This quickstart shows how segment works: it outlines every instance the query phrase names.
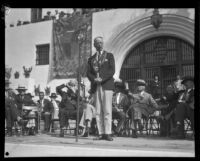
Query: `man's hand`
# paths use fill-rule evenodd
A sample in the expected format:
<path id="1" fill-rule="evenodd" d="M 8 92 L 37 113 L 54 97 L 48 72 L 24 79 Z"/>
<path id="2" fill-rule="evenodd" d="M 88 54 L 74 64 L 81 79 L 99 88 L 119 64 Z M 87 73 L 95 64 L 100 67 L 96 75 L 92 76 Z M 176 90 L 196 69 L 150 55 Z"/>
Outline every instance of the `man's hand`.
<path id="1" fill-rule="evenodd" d="M 96 81 L 94 82 L 101 83 L 102 81 L 103 80 L 99 77 L 98 77 L 94 79 Z"/>

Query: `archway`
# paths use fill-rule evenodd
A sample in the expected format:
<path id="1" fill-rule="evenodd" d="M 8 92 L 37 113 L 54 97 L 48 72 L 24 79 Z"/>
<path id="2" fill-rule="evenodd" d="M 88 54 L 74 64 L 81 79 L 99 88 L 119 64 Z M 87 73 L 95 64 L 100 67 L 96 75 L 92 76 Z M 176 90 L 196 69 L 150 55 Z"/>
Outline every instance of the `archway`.
<path id="1" fill-rule="evenodd" d="M 170 36 L 178 38 L 183 40 L 191 44 L 192 45 L 194 45 L 194 21 L 191 19 L 182 16 L 170 14 L 164 14 L 163 17 L 163 22 L 160 27 L 158 31 L 152 26 L 150 21 L 150 17 L 148 17 L 135 21 L 126 27 L 121 30 L 122 31 L 117 33 L 119 34 L 114 35 L 112 39 L 109 40 L 107 47 L 108 51 L 110 51 L 114 53 L 116 65 L 116 71 L 114 76 L 115 78 L 119 78 L 120 72 L 120 70 L 124 61 L 131 49 L 135 47 L 139 44 L 145 40 L 155 37 L 164 36 Z"/>
<path id="2" fill-rule="evenodd" d="M 193 45 L 186 41 L 176 37 L 172 36 L 158 36 L 143 41 L 129 51 L 123 63 L 120 73 L 120 78 L 128 82 L 130 89 L 134 90 L 134 84 L 136 80 L 140 78 L 145 79 L 148 84 L 153 79 L 153 75 L 156 74 L 160 76 L 161 84 L 161 92 L 163 93 L 167 85 L 171 84 L 176 78 L 178 74 L 185 76 L 186 75 L 190 75 L 194 76 L 194 49 Z"/>

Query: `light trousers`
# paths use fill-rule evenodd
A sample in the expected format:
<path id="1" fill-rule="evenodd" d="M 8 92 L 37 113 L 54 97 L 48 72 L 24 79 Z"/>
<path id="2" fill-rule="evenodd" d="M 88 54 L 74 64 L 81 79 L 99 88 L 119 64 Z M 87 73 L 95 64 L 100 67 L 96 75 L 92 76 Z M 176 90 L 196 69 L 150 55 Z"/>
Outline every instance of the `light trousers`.
<path id="1" fill-rule="evenodd" d="M 96 117 L 96 121 L 99 134 L 99 135 L 106 134 L 111 134 L 112 128 L 112 101 L 113 91 L 111 90 L 104 90 L 101 85 L 98 85 L 95 94 L 95 99 Z"/>

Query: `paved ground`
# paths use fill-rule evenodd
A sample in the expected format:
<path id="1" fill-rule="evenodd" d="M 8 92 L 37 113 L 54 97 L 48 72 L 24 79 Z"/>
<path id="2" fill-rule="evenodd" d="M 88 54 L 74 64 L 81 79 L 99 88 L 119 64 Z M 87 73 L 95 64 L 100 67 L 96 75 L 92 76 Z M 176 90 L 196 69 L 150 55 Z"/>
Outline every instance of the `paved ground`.
<path id="1" fill-rule="evenodd" d="M 140 156 L 148 156 L 171 157 L 195 157 L 194 148 L 194 141 L 188 140 L 174 140 L 169 138 L 165 138 L 154 136 L 146 137 L 148 136 L 143 136 L 136 139 L 125 137 L 115 137 L 114 141 L 108 142 L 110 141 L 100 140 L 102 141 L 93 140 L 94 137 L 92 136 L 88 138 L 79 137 L 78 141 L 77 143 L 74 136 L 67 135 L 63 138 L 58 137 L 57 135 L 52 135 L 43 134 L 35 136 L 5 137 L 5 157 L 44 156 Z"/>

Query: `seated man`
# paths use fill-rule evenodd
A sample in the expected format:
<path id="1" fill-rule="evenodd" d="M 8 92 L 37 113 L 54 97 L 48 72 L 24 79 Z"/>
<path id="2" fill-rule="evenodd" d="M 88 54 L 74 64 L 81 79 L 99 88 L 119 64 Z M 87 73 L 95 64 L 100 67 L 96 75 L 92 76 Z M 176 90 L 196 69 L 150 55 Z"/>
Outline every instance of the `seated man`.
<path id="1" fill-rule="evenodd" d="M 157 110 L 159 109 L 158 105 L 154 99 L 153 99 L 152 95 L 146 92 L 145 93 L 145 88 L 146 84 L 144 80 L 138 79 L 136 83 L 137 88 L 137 92 L 138 93 L 134 94 L 130 92 L 129 91 L 129 95 L 133 97 L 133 102 L 130 107 L 130 112 L 129 114 L 131 118 L 131 122 L 132 136 L 133 138 L 137 138 L 137 122 L 139 126 L 139 130 L 141 131 L 143 127 L 142 128 L 141 119 L 143 114 L 146 118 L 147 117 L 152 114 Z"/>
<path id="2" fill-rule="evenodd" d="M 62 98 L 62 99 L 59 106 L 59 110 L 60 128 L 61 128 L 60 133 L 60 137 L 64 137 L 64 129 L 67 129 L 68 123 L 68 119 L 71 118 L 76 119 L 77 113 L 76 102 L 77 100 L 76 93 L 73 92 L 73 90 L 70 90 L 69 84 L 63 84 L 61 85 L 56 87 L 56 91 Z M 81 107 L 81 102 L 80 101 L 80 106 L 81 108 L 79 110 L 79 119 L 82 115 L 83 111 L 82 105 Z M 65 88 L 66 87 L 68 88 L 67 92 L 66 92 L 61 89 Z"/>
<path id="3" fill-rule="evenodd" d="M 173 128 L 174 120 L 174 115 L 176 104 L 177 106 L 178 96 L 179 96 L 178 93 L 175 93 L 175 90 L 173 86 L 172 85 L 168 85 L 166 89 L 166 94 L 160 99 L 160 103 L 163 104 L 165 104 L 169 106 L 165 109 L 161 110 L 160 129 L 160 136 L 166 136 L 170 135 L 170 131 L 172 131 L 169 129 Z"/>
<path id="4" fill-rule="evenodd" d="M 175 116 L 176 128 L 172 130 L 172 137 L 177 139 L 181 139 L 185 138 L 184 133 L 184 119 L 188 118 L 191 122 L 191 127 L 194 132 L 194 78 L 190 76 L 186 76 L 181 83 L 185 85 L 186 89 L 180 96 L 178 103 L 176 107 Z"/>
<path id="5" fill-rule="evenodd" d="M 114 134 L 118 136 L 120 133 L 120 132 L 124 125 L 126 119 L 126 115 L 125 112 L 127 108 L 129 105 L 128 97 L 126 96 L 125 91 L 125 86 L 123 82 L 115 82 L 115 92 L 113 98 L 113 106 L 112 111 L 113 119 L 117 119 L 118 120 L 117 127 L 113 126 L 112 128 L 114 132 Z"/>
<path id="6" fill-rule="evenodd" d="M 29 106 L 32 106 L 33 107 L 38 105 L 31 99 L 34 97 L 31 93 L 27 93 L 26 95 L 25 93 L 24 100 L 23 115 L 23 119 L 29 120 L 28 121 L 28 122 L 26 126 L 26 128 L 30 129 L 27 131 L 29 131 L 29 135 L 34 135 L 34 132 L 35 134 L 37 128 L 36 127 L 36 119 L 37 121 L 36 115 L 36 111 L 32 110 L 34 109 L 29 108 Z M 27 110 L 25 107 L 28 106 L 28 108 Z"/>

